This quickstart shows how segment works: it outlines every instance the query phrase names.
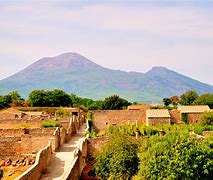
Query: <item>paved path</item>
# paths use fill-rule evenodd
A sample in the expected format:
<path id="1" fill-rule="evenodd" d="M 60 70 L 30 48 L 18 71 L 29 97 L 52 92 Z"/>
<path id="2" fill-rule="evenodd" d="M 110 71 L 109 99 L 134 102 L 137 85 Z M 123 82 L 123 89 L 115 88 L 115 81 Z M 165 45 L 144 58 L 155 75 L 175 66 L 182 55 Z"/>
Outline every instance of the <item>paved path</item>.
<path id="1" fill-rule="evenodd" d="M 47 173 L 42 176 L 41 180 L 62 180 L 62 176 L 66 169 L 68 169 L 71 165 L 72 161 L 74 158 L 74 150 L 77 148 L 79 140 L 81 139 L 86 129 L 86 123 L 82 125 L 78 133 L 77 133 L 71 137 L 70 141 L 62 145 L 59 150 L 52 155 L 51 163 L 48 168 L 47 171 Z"/>

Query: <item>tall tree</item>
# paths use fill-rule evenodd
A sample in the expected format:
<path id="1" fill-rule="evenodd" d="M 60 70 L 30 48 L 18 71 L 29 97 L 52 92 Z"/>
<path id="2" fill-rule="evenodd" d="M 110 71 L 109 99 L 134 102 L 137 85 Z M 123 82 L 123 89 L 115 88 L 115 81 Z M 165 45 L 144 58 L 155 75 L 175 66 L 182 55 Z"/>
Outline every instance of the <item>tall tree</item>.
<path id="1" fill-rule="evenodd" d="M 185 105 L 192 105 L 193 103 L 196 99 L 197 97 L 198 99 L 198 95 L 196 91 L 190 90 L 180 96 L 180 104 Z"/>
<path id="2" fill-rule="evenodd" d="M 127 106 L 131 104 L 131 103 L 124 99 L 119 97 L 118 95 L 112 95 L 112 96 L 105 98 L 105 100 L 103 102 L 102 106 L 103 110 L 118 110 L 127 108 Z"/>
<path id="3" fill-rule="evenodd" d="M 213 106 L 213 94 L 204 94 L 200 96 L 194 101 L 194 104 L 199 105 L 208 105 L 212 110 Z"/>
<path id="4" fill-rule="evenodd" d="M 165 106 L 169 106 L 172 102 L 170 98 L 163 98 L 163 102 Z"/>

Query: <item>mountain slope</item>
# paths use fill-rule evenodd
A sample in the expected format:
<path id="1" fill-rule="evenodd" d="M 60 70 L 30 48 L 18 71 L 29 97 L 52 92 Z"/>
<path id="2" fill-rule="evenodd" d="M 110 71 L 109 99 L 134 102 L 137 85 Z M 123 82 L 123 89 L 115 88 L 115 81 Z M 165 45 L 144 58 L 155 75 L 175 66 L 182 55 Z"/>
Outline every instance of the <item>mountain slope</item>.
<path id="1" fill-rule="evenodd" d="M 39 60 L 23 70 L 7 78 L 0 81 L 0 94 L 6 93 L 13 90 L 19 91 L 25 98 L 29 92 L 35 89 L 52 89 L 57 88 L 65 90 L 69 93 L 73 93 L 84 97 L 88 97 L 96 99 L 102 98 L 114 94 L 118 94 L 123 97 L 133 101 L 159 102 L 162 98 L 174 95 L 178 95 L 190 89 L 196 90 L 200 93 L 213 92 L 213 86 L 208 85 L 182 75 L 163 67 L 155 67 L 146 73 L 127 72 L 123 71 L 108 69 L 94 63 L 88 59 L 76 53 L 66 53 L 58 56 L 43 58 Z"/>

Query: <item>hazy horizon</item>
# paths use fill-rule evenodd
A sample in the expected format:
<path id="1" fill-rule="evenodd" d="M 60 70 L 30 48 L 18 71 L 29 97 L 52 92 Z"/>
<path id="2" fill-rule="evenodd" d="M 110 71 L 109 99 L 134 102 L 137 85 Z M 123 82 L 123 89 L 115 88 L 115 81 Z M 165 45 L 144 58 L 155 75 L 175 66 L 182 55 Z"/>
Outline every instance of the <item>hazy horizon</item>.
<path id="1" fill-rule="evenodd" d="M 22 0 L 18 2 L 12 1 L 0 1 L 0 8 L 1 12 L 0 19 L 0 58 L 0 79 L 5 78 L 23 69 L 32 63 L 43 57 L 54 56 L 68 52 L 76 52 L 86 57 L 92 61 L 102 66 L 113 69 L 117 69 L 127 71 L 146 72 L 154 66 L 163 66 L 200 81 L 206 83 L 213 85 L 212 71 L 213 63 L 213 20 L 213 1 L 204 1 L 199 0 L 189 1 L 166 0 L 152 1 L 107 1 L 46 1 Z"/>

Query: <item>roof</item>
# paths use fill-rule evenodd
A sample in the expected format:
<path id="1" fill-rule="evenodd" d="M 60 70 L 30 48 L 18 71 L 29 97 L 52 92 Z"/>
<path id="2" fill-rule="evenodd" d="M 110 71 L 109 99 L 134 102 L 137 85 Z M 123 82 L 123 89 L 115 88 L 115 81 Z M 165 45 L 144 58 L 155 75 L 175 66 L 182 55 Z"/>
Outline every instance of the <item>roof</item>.
<path id="1" fill-rule="evenodd" d="M 145 110 L 150 109 L 150 106 L 148 105 L 130 105 L 129 107 L 128 105 L 128 110 Z"/>
<path id="2" fill-rule="evenodd" d="M 27 115 L 32 116 L 40 116 L 44 113 L 40 111 L 27 111 L 29 112 L 23 112 Z"/>
<path id="3" fill-rule="evenodd" d="M 193 106 L 179 106 L 178 109 L 181 113 L 202 113 L 206 111 L 210 111 L 210 109 L 208 105 L 195 105 Z"/>
<path id="4" fill-rule="evenodd" d="M 160 117 L 165 118 L 170 118 L 171 117 L 169 112 L 168 109 L 151 109 L 146 111 L 146 116 L 149 118 L 155 117 L 156 119 L 156 117 L 159 118 L 157 117 L 162 118 Z"/>

